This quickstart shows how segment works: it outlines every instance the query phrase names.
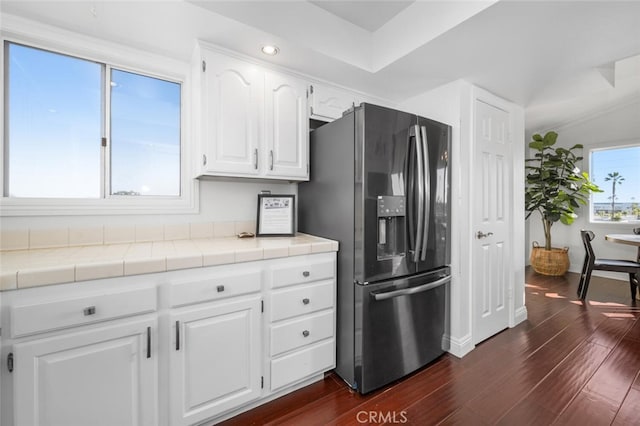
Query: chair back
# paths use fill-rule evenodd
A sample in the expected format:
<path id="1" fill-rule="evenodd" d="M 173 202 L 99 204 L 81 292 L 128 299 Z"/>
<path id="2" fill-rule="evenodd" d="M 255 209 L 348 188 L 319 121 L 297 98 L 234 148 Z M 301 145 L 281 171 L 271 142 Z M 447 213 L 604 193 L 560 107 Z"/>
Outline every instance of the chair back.
<path id="1" fill-rule="evenodd" d="M 592 231 L 588 230 L 581 230 L 581 236 L 584 247 L 586 252 L 586 256 L 591 264 L 595 259 L 595 255 L 592 247 L 591 242 L 595 237 L 595 235 Z"/>

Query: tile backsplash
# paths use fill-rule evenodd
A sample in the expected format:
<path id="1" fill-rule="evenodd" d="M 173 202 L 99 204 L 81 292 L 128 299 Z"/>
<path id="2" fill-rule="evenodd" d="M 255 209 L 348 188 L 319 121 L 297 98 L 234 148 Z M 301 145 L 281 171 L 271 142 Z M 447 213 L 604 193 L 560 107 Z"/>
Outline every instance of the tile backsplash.
<path id="1" fill-rule="evenodd" d="M 224 222 L 199 222 L 179 224 L 156 225 L 146 226 L 141 225 L 121 226 L 105 226 L 78 228 L 26 229 L 22 230 L 0 231 L 0 251 L 52 248 L 81 246 L 117 244 L 139 242 L 166 241 L 220 237 L 229 237 L 241 232 L 256 232 L 256 221 L 226 221 Z"/>

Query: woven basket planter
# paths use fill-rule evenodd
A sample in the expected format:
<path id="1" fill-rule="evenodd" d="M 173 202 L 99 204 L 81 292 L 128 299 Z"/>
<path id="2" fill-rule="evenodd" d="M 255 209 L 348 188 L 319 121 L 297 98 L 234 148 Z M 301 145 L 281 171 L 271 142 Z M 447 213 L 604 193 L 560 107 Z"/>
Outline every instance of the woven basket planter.
<path id="1" fill-rule="evenodd" d="M 539 246 L 537 242 L 534 241 L 530 257 L 530 263 L 534 270 L 536 272 L 543 275 L 554 276 L 562 276 L 568 271 L 570 264 L 568 253 L 569 247 L 559 248 L 551 248 L 551 250 L 547 250 L 543 247 Z"/>

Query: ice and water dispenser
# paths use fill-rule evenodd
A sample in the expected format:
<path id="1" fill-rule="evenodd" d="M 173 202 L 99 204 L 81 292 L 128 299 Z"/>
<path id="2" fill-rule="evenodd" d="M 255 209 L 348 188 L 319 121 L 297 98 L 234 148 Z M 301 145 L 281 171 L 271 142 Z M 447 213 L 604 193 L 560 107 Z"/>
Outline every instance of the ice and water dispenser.
<path id="1" fill-rule="evenodd" d="M 377 214 L 378 232 L 377 255 L 378 260 L 405 255 L 405 196 L 377 196 Z"/>

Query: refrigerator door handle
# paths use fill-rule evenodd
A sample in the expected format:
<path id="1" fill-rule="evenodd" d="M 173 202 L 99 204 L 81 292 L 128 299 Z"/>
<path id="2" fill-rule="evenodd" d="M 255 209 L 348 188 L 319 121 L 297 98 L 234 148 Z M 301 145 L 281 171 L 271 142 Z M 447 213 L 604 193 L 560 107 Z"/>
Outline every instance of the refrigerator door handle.
<path id="1" fill-rule="evenodd" d="M 447 283 L 451 280 L 451 276 L 449 275 L 435 281 L 415 287 L 378 293 L 374 292 L 370 293 L 376 301 L 386 300 L 388 299 L 406 295 L 410 295 L 422 292 L 427 291 L 434 288 L 439 287 Z"/>
<path id="2" fill-rule="evenodd" d="M 426 255 L 428 242 L 429 228 L 430 212 L 431 196 L 430 192 L 431 192 L 430 178 L 428 145 L 427 140 L 426 127 L 421 125 L 421 141 L 423 149 L 424 184 L 424 219 L 422 247 L 420 258 L 422 262 L 426 259 Z"/>
<path id="3" fill-rule="evenodd" d="M 409 235 L 409 252 L 412 253 L 416 250 L 415 239 L 415 223 L 416 219 L 415 210 L 415 193 L 416 155 L 414 154 L 415 150 L 415 128 L 413 125 L 408 131 L 407 137 L 408 145 L 406 160 L 406 172 L 407 182 L 406 186 L 407 208 Z"/>
<path id="4" fill-rule="evenodd" d="M 422 248 L 422 244 L 424 220 L 424 166 L 423 161 L 424 157 L 420 126 L 416 125 L 415 124 L 414 129 L 416 136 L 416 150 L 417 154 L 416 158 L 417 164 L 417 171 L 416 176 L 418 193 L 417 212 L 416 243 L 413 257 L 413 261 L 417 263 L 420 257 L 420 253 Z"/>

